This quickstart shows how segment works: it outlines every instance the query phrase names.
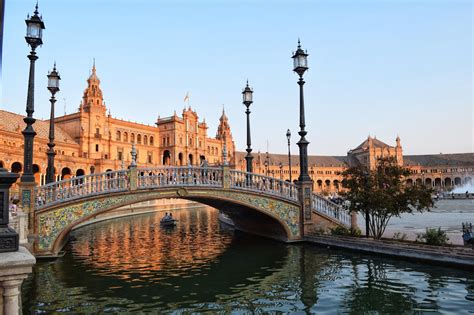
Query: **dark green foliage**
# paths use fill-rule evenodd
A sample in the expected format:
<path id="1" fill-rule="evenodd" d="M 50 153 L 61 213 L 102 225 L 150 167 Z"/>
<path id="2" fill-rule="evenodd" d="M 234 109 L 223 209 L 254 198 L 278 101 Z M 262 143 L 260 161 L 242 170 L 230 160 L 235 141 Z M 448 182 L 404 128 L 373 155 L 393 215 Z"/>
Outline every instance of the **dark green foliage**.
<path id="1" fill-rule="evenodd" d="M 346 190 L 343 194 L 346 199 L 350 202 L 349 210 L 361 213 L 366 220 L 370 234 L 377 239 L 381 238 L 389 221 L 393 216 L 398 217 L 404 213 L 408 213 L 428 211 L 433 205 L 433 201 L 431 197 L 432 189 L 422 186 L 415 185 L 411 186 L 406 185 L 405 180 L 410 174 L 409 170 L 397 165 L 396 160 L 392 157 L 378 158 L 377 166 L 372 170 L 363 165 L 356 166 L 348 169 L 342 173 L 344 179 L 342 183 Z"/>
<path id="2" fill-rule="evenodd" d="M 331 235 L 335 235 L 352 236 L 357 237 L 361 236 L 361 230 L 357 228 L 353 229 L 354 228 L 347 228 L 343 226 L 337 226 L 335 227 L 330 229 L 330 231 Z"/>
<path id="3" fill-rule="evenodd" d="M 445 231 L 441 230 L 440 226 L 438 229 L 434 228 L 426 228 L 426 232 L 417 235 L 417 241 L 423 241 L 427 243 L 425 244 L 432 245 L 440 246 L 442 245 L 446 245 L 449 240 L 449 239 Z"/>

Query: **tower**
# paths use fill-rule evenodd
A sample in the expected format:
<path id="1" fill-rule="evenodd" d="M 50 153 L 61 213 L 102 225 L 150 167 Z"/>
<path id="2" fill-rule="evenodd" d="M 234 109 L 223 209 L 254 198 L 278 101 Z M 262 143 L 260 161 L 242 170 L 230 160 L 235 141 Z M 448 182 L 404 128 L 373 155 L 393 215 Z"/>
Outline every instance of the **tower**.
<path id="1" fill-rule="evenodd" d="M 220 140 L 221 144 L 221 148 L 223 148 L 226 142 L 227 156 L 227 160 L 231 165 L 235 165 L 235 146 L 232 135 L 229 123 L 228 118 L 225 113 L 225 109 L 223 108 L 221 116 L 219 120 L 219 124 L 216 136 L 216 139 Z"/>
<path id="2" fill-rule="evenodd" d="M 397 163 L 399 166 L 403 166 L 403 150 L 400 142 L 400 138 L 397 134 L 395 150 L 395 155 Z"/>

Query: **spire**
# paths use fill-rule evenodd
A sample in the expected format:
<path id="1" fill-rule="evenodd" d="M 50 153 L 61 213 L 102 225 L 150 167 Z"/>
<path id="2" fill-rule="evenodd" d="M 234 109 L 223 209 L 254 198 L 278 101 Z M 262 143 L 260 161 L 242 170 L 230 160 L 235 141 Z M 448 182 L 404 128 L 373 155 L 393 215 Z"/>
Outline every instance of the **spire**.
<path id="1" fill-rule="evenodd" d="M 36 2 L 34 14 L 37 15 L 38 15 L 39 11 L 38 10 L 38 0 Z"/>
<path id="2" fill-rule="evenodd" d="M 93 61 L 92 73 L 95 74 L 96 73 L 95 58 L 94 56 Z"/>
<path id="3" fill-rule="evenodd" d="M 300 39 L 298 36 L 298 49 L 301 49 L 301 46 Z"/>

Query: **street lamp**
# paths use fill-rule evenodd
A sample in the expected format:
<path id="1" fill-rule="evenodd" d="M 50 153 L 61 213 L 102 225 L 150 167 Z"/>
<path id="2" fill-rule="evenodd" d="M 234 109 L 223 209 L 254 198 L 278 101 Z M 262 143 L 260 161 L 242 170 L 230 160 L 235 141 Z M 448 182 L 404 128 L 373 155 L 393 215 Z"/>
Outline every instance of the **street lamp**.
<path id="1" fill-rule="evenodd" d="M 252 149 L 251 148 L 250 122 L 249 114 L 251 113 L 249 109 L 250 106 L 253 102 L 253 92 L 252 88 L 248 86 L 248 79 L 247 82 L 246 86 L 243 90 L 242 92 L 243 98 L 243 103 L 246 107 L 247 125 L 247 155 L 245 156 L 246 164 L 246 169 L 247 173 L 251 173 L 253 172 L 253 168 L 252 163 L 253 157 L 251 154 Z"/>
<path id="2" fill-rule="evenodd" d="M 59 84 L 60 78 L 59 74 L 56 70 L 56 64 L 54 64 L 53 70 L 47 75 L 48 79 L 48 89 L 51 93 L 51 99 L 50 97 L 51 107 L 50 117 L 49 132 L 49 140 L 48 145 L 49 149 L 47 153 L 48 161 L 46 180 L 47 184 L 55 181 L 54 176 L 55 175 L 54 168 L 54 158 L 56 154 L 54 150 L 55 145 L 54 140 L 55 137 L 54 132 L 55 102 L 56 102 L 55 95 L 59 90 Z"/>
<path id="3" fill-rule="evenodd" d="M 24 170 L 21 178 L 21 182 L 28 182 L 33 183 L 35 180 L 33 172 L 33 140 L 36 134 L 32 126 L 36 120 L 33 118 L 34 108 L 34 82 L 35 62 L 38 58 L 35 51 L 38 46 L 43 44 L 42 39 L 42 31 L 45 27 L 41 16 L 38 15 L 38 4 L 36 4 L 34 14 L 33 16 L 29 17 L 25 21 L 27 26 L 27 30 L 25 38 L 26 42 L 30 45 L 31 51 L 28 57 L 30 61 L 29 79 L 27 96 L 26 109 L 27 115 L 24 119 L 26 126 L 22 133 L 24 136 Z"/>
<path id="4" fill-rule="evenodd" d="M 300 139 L 298 143 L 300 156 L 300 175 L 298 181 L 301 182 L 310 182 L 311 180 L 308 174 L 308 160 L 307 147 L 309 143 L 305 138 L 306 133 L 305 128 L 305 118 L 304 101 L 303 86 L 305 82 L 303 79 L 303 74 L 308 68 L 307 58 L 308 54 L 301 47 L 300 40 L 298 40 L 298 46 L 296 51 L 292 57 L 294 62 L 294 67 L 293 71 L 299 75 L 299 79 L 298 84 L 300 87 L 300 131 L 297 133 L 300 135 Z"/>
<path id="5" fill-rule="evenodd" d="M 291 163 L 291 159 L 290 144 L 291 134 L 290 129 L 288 129 L 286 135 L 288 143 L 288 156 L 289 174 L 289 180 L 291 184 L 292 182 L 292 178 Z"/>

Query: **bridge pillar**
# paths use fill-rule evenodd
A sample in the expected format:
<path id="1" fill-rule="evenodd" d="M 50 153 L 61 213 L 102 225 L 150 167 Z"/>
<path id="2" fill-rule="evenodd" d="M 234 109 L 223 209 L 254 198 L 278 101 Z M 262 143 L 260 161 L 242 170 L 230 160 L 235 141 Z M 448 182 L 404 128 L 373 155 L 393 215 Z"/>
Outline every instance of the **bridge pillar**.
<path id="1" fill-rule="evenodd" d="M 230 188 L 230 169 L 229 165 L 223 165 L 223 188 L 228 189 Z"/>
<path id="2" fill-rule="evenodd" d="M 353 211 L 349 214 L 351 214 L 351 229 L 355 230 L 356 229 L 358 228 L 357 217 L 357 212 Z"/>
<path id="3" fill-rule="evenodd" d="M 128 177 L 130 190 L 133 191 L 137 190 L 137 184 L 138 178 L 137 167 L 133 165 L 131 165 L 128 170 Z"/>
<path id="4" fill-rule="evenodd" d="M 19 182 L 20 190 L 20 200 L 21 208 L 22 212 L 28 214 L 28 228 L 29 234 L 34 234 L 34 218 L 35 200 L 36 198 L 35 193 L 35 189 L 38 183 L 32 182 Z"/>
<path id="5" fill-rule="evenodd" d="M 311 181 L 298 181 L 299 189 L 299 199 L 301 203 L 301 225 L 302 235 L 304 235 L 304 225 L 308 225 L 313 223 L 312 218 L 312 199 L 311 201 L 313 182 Z"/>

